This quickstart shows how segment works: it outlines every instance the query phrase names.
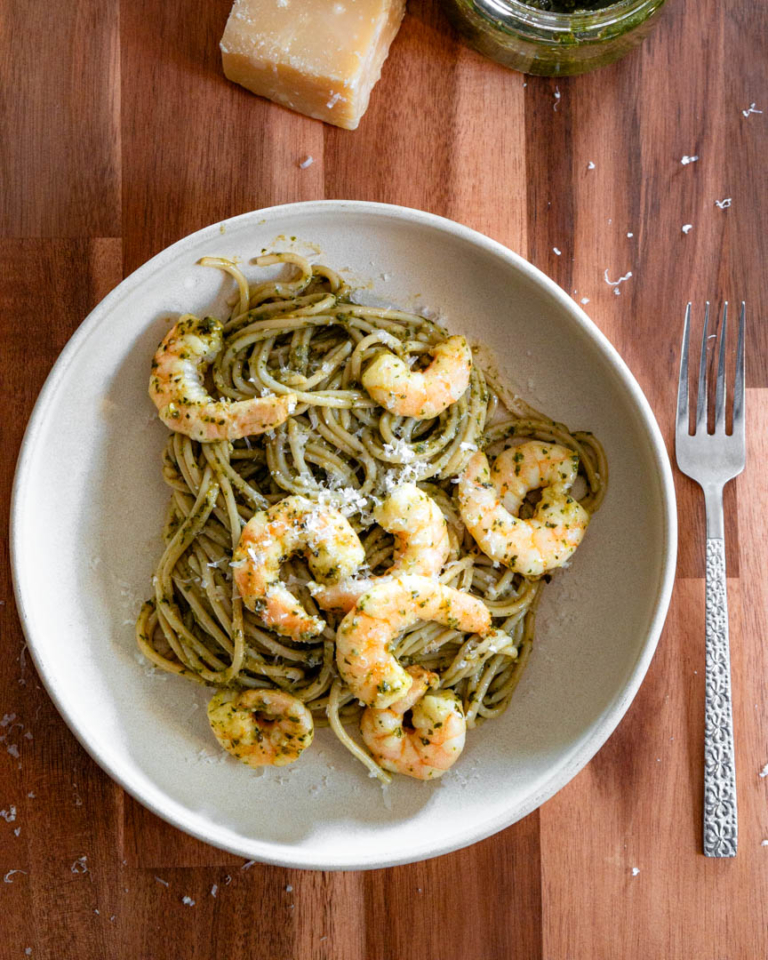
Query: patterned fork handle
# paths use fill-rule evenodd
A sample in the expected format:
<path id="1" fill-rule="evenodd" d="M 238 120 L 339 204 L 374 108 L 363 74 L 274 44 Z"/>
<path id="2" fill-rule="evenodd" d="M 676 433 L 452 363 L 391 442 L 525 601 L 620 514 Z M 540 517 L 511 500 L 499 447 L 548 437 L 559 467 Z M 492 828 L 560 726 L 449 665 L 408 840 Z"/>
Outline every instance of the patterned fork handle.
<path id="1" fill-rule="evenodd" d="M 738 834 L 729 642 L 724 539 L 708 537 L 706 551 L 706 679 L 704 800 L 703 823 L 703 853 L 711 857 L 732 857 L 736 855 Z"/>

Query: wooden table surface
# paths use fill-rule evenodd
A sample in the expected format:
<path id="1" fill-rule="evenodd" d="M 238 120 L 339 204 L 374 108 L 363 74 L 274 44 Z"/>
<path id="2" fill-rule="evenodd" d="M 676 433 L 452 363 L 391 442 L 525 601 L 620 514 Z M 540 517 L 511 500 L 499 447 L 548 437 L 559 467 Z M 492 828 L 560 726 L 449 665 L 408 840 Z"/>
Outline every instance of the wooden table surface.
<path id="1" fill-rule="evenodd" d="M 0 737 L 0 957 L 93 960 L 120 958 L 401 960 L 583 960 L 587 958 L 754 960 L 768 956 L 768 783 L 759 773 L 768 760 L 766 579 L 768 415 L 768 328 L 764 326 L 768 132 L 768 5 L 759 0 L 671 0 L 655 34 L 623 63 L 571 81 L 528 78 L 489 63 L 460 45 L 443 18 L 438 0 L 414 0 L 359 131 L 341 132 L 256 98 L 223 79 L 217 47 L 231 0 L 74 0 L 61 4 L 5 0 L 0 211 L 0 292 L 2 387 L 7 409 L 0 419 L 1 508 L 6 514 L 15 459 L 37 392 L 60 350 L 85 315 L 123 277 L 171 242 L 211 222 L 270 204 L 326 197 L 386 201 L 417 207 L 462 221 L 525 255 L 579 300 L 623 355 L 651 401 L 671 450 L 674 388 L 682 312 L 688 298 L 748 300 L 748 468 L 726 496 L 740 824 L 740 849 L 736 860 L 707 860 L 700 854 L 703 721 L 703 508 L 694 484 L 676 473 L 680 515 L 678 579 L 666 629 L 645 683 L 618 730 L 587 768 L 540 810 L 488 841 L 433 861 L 367 873 L 316 873 L 253 865 L 182 835 L 135 803 L 88 758 L 63 723 L 34 674 L 14 607 L 7 549 L 0 570 Z M 617 295 L 604 278 L 632 273 Z"/>

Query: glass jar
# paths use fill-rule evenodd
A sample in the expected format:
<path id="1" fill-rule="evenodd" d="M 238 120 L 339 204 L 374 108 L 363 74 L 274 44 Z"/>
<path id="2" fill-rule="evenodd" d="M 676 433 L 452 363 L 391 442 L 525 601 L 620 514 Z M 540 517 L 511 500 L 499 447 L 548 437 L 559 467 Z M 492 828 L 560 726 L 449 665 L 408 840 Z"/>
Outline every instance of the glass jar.
<path id="1" fill-rule="evenodd" d="M 601 8 L 567 13 L 556 13 L 535 8 L 520 0 L 446 0 L 446 7 L 453 22 L 469 44 L 483 54 L 510 68 L 526 73 L 547 76 L 564 76 L 584 73 L 618 60 L 639 44 L 657 21 L 665 0 L 619 0 Z"/>

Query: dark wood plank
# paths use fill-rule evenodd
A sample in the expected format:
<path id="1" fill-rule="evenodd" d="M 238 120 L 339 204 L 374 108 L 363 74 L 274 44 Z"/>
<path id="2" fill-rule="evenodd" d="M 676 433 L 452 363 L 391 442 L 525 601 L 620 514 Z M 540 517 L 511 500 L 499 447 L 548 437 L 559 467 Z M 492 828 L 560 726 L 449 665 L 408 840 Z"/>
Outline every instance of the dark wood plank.
<path id="1" fill-rule="evenodd" d="M 118 53 L 119 0 L 78 0 L 44 7 L 17 0 L 4 4 L 3 22 L 4 50 L 0 63 L 0 88 L 3 92 L 3 130 L 0 146 L 0 237 L 116 237 L 120 235 L 120 163 L 119 98 L 120 64 Z"/>
<path id="2" fill-rule="evenodd" d="M 122 856 L 131 867 L 147 870 L 207 867 L 223 867 L 239 869 L 244 862 L 243 858 L 215 848 L 179 831 L 175 831 L 165 822 L 126 794 L 125 800 Z M 174 842 L 169 844 L 169 832 L 174 833 Z"/>

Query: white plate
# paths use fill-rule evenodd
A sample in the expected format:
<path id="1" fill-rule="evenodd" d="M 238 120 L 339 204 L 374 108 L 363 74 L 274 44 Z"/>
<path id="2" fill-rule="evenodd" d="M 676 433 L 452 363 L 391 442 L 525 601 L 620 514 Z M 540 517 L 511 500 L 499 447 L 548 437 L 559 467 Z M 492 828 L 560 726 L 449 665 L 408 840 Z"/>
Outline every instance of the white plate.
<path id="1" fill-rule="evenodd" d="M 487 837 L 529 813 L 570 780 L 603 744 L 628 708 L 647 670 L 668 608 L 676 551 L 676 518 L 669 460 L 650 408 L 623 361 L 578 306 L 548 278 L 504 247 L 456 223 L 408 208 L 328 200 L 259 210 L 204 229 L 166 249 L 118 286 L 86 319 L 61 355 L 41 394 L 25 437 L 15 480 L 12 514 L 13 565 L 18 608 L 37 668 L 64 719 L 95 760 L 139 801 L 178 827 L 216 846 L 265 862 L 321 869 L 382 867 L 442 854 Z M 206 690 L 165 675 L 153 676 L 137 663 L 132 626 L 161 548 L 159 533 L 168 494 L 160 475 L 160 452 L 167 435 L 146 394 L 150 359 L 170 317 L 186 312 L 223 314 L 230 278 L 194 264 L 203 255 L 250 258 L 263 248 L 316 250 L 320 260 L 371 286 L 368 293 L 395 303 L 441 311 L 450 329 L 483 339 L 522 394 L 573 429 L 592 429 L 604 442 L 612 469 L 609 495 L 569 569 L 545 590 L 532 660 L 506 715 L 470 735 L 460 763 L 438 783 L 424 784 L 399 777 L 387 794 L 325 729 L 319 731 L 313 746 L 296 766 L 256 773 L 218 750 L 205 719 Z"/>

